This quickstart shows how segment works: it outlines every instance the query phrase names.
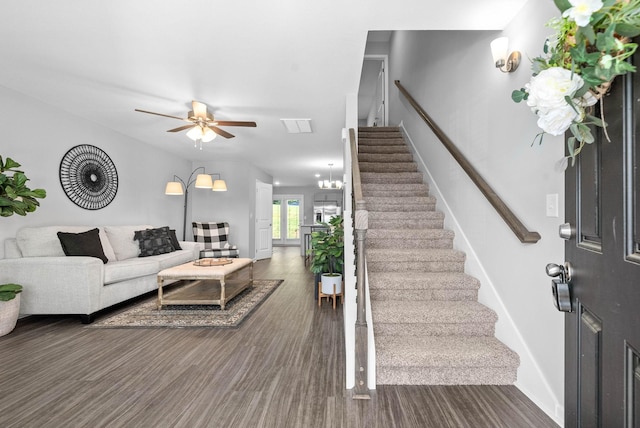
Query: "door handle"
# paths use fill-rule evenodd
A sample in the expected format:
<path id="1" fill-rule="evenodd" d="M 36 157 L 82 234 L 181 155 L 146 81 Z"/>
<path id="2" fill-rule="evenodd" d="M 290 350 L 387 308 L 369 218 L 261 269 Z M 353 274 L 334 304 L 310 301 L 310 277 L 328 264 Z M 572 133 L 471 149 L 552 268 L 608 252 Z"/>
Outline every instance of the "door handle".
<path id="1" fill-rule="evenodd" d="M 567 262 L 563 265 L 552 263 L 547 264 L 546 268 L 546 272 L 548 276 L 552 277 L 552 293 L 554 306 L 560 311 L 565 312 L 573 312 L 571 294 L 571 265 Z"/>
<path id="2" fill-rule="evenodd" d="M 559 226 L 559 231 L 558 229 L 559 237 L 565 240 L 569 240 L 575 236 L 575 230 L 571 225 L 570 223 L 564 223 Z"/>

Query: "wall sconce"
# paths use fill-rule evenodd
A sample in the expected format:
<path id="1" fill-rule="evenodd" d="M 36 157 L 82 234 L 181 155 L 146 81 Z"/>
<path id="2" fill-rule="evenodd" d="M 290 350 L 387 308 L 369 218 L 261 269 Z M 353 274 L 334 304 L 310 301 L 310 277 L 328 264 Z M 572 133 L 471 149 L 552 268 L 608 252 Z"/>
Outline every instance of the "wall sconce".
<path id="1" fill-rule="evenodd" d="M 513 51 L 510 55 L 508 52 L 508 47 L 509 41 L 507 37 L 501 37 L 491 41 L 491 49 L 495 66 L 503 72 L 507 73 L 515 71 L 519 65 L 521 57 L 521 53 L 518 51 Z"/>
<path id="2" fill-rule="evenodd" d="M 206 174 L 204 167 L 198 167 L 192 171 L 189 177 L 186 181 L 175 175 L 173 176 L 174 181 L 171 181 L 166 184 L 165 191 L 165 195 L 176 195 L 174 196 L 184 195 L 183 232 L 183 240 L 186 240 L 186 222 L 189 188 L 193 183 L 195 188 L 211 189 L 213 191 L 227 191 L 226 182 L 220 178 L 220 174 Z M 200 170 L 202 170 L 202 174 L 197 174 L 195 180 L 193 177 L 195 173 Z M 213 180 L 211 175 L 217 175 L 220 179 Z"/>

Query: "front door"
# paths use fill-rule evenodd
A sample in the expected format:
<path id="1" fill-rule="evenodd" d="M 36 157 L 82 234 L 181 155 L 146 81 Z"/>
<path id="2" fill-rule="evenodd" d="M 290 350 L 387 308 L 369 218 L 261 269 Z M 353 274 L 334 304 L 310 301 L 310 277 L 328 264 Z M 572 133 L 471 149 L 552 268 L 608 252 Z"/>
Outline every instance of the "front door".
<path id="1" fill-rule="evenodd" d="M 572 309 L 565 317 L 565 427 L 640 427 L 640 209 L 639 178 L 640 156 L 636 148 L 640 130 L 640 74 L 623 79 L 618 77 L 604 101 L 605 117 L 611 142 L 607 142 L 603 132 L 598 130 L 595 143 L 586 147 L 578 156 L 575 166 L 566 169 L 566 220 L 575 230 L 565 245 L 565 256 L 572 269 L 570 285 Z"/>

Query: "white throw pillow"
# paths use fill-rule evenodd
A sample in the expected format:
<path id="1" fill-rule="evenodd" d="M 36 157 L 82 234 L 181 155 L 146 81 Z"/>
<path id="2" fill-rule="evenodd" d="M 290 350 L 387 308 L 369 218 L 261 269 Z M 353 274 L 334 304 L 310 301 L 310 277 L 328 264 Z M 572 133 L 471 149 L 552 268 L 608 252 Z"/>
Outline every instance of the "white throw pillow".
<path id="1" fill-rule="evenodd" d="M 109 241 L 114 251 L 117 260 L 123 260 L 138 257 L 139 253 L 139 243 L 134 240 L 134 233 L 138 230 L 143 230 L 154 227 L 150 225 L 135 225 L 133 226 L 105 226 L 105 230 Z"/>
<path id="2" fill-rule="evenodd" d="M 80 233 L 95 228 L 95 226 L 44 226 L 42 227 L 29 227 L 20 229 L 16 235 L 16 241 L 23 257 L 64 257 L 65 255 L 56 232 Z M 111 261 L 116 261 L 116 256 L 105 232 L 104 228 L 99 228 L 99 235 L 105 256 Z"/>

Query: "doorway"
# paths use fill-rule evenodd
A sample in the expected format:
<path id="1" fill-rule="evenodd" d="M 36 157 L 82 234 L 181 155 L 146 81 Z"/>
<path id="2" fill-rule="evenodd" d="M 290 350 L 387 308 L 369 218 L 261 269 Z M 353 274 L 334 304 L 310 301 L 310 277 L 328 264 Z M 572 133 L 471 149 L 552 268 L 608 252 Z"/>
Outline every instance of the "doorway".
<path id="1" fill-rule="evenodd" d="M 358 96 L 358 119 L 360 126 L 388 126 L 388 107 L 387 102 L 388 96 L 388 82 L 387 67 L 388 59 L 387 55 L 365 55 L 364 58 Z"/>
<path id="2" fill-rule="evenodd" d="M 304 208 L 304 199 L 303 195 L 273 195 L 272 212 L 272 221 L 273 227 L 272 242 L 274 246 L 300 246 L 300 227 L 302 223 Z"/>

